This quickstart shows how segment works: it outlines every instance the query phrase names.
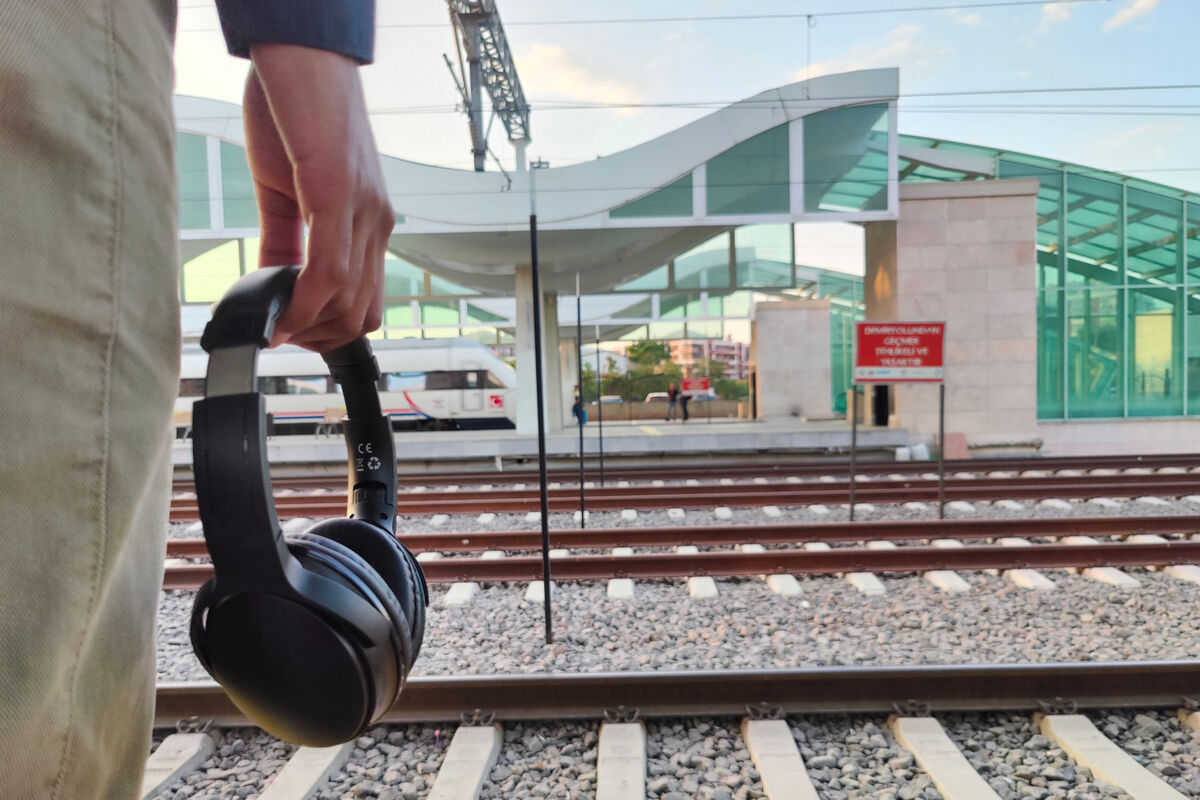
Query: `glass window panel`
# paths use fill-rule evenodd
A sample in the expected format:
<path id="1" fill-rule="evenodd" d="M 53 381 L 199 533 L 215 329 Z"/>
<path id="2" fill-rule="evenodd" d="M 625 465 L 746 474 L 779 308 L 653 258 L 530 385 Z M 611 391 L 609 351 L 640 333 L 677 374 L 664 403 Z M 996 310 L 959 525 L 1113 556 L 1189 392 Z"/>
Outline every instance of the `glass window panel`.
<path id="1" fill-rule="evenodd" d="M 610 218 L 629 218 L 675 216 L 693 216 L 693 188 L 692 173 L 688 174 L 668 185 L 610 211 Z"/>
<path id="2" fill-rule="evenodd" d="M 460 322 L 459 306 L 457 302 L 451 301 L 420 301 L 421 324 L 425 326 L 458 326 Z"/>
<path id="3" fill-rule="evenodd" d="M 508 322 L 509 320 L 504 316 L 487 311 L 468 302 L 466 305 L 466 318 L 467 322 Z"/>
<path id="4" fill-rule="evenodd" d="M 258 228 L 259 220 L 253 184 L 244 148 L 222 141 L 220 147 L 224 228 Z"/>
<path id="5" fill-rule="evenodd" d="M 734 233 L 737 286 L 742 287 L 789 287 L 793 285 L 792 244 L 792 226 L 788 224 L 747 226 L 737 229 Z"/>
<path id="6" fill-rule="evenodd" d="M 422 329 L 421 334 L 422 338 L 428 339 L 447 338 L 457 338 L 460 334 L 458 327 L 431 327 Z"/>
<path id="7" fill-rule="evenodd" d="M 723 327 L 720 320 L 715 320 L 697 321 L 693 320 L 686 323 L 686 338 L 693 339 L 721 339 L 723 335 Z"/>
<path id="8" fill-rule="evenodd" d="M 176 163 L 179 185 L 180 228 L 187 230 L 206 229 L 211 228 L 211 222 L 207 168 L 207 151 L 206 138 L 198 135 L 181 133 L 177 135 Z"/>
<path id="9" fill-rule="evenodd" d="M 1066 291 L 1067 313 L 1068 411 L 1069 417 L 1118 417 L 1123 415 L 1122 374 L 1122 343 L 1121 320 L 1122 292 L 1114 289 L 1098 288 Z"/>
<path id="10" fill-rule="evenodd" d="M 651 317 L 653 312 L 652 301 L 650 297 L 645 297 L 622 309 L 613 312 L 611 315 L 614 319 L 646 319 Z"/>
<path id="11" fill-rule="evenodd" d="M 219 300 L 240 275 L 240 264 L 237 240 L 223 244 L 192 259 L 183 266 L 182 279 L 183 301 L 188 303 L 213 302 Z"/>
<path id="12" fill-rule="evenodd" d="M 750 312 L 750 307 L 753 297 L 753 293 L 748 291 L 738 291 L 725 296 L 721 298 L 722 310 L 722 316 L 729 317 L 748 317 Z"/>
<path id="13" fill-rule="evenodd" d="M 1118 184 L 1105 180 L 1070 173 L 1067 177 L 1066 201 L 1067 205 L 1066 245 L 1068 260 L 1067 283 L 1071 285 L 1109 285 L 1122 283 L 1122 187 Z"/>
<path id="14" fill-rule="evenodd" d="M 1181 372 L 1183 329 L 1179 307 L 1182 302 L 1182 290 L 1171 286 L 1129 290 L 1128 302 L 1129 315 L 1128 330 L 1129 352 L 1129 415 L 1177 415 L 1183 413 Z"/>
<path id="15" fill-rule="evenodd" d="M 1186 226 L 1187 239 L 1186 243 L 1187 263 L 1187 281 L 1192 282 L 1200 282 L 1200 203 L 1187 202 L 1186 207 L 1186 213 L 1187 217 Z"/>
<path id="16" fill-rule="evenodd" d="M 1037 367 L 1038 417 L 1044 419 L 1062 419 L 1065 415 L 1063 368 L 1063 331 L 1065 319 L 1063 315 L 1063 293 L 1055 288 L 1038 292 L 1038 346 Z"/>
<path id="17" fill-rule="evenodd" d="M 1181 249 L 1179 239 L 1183 221 L 1183 204 L 1181 200 L 1128 187 L 1126 191 L 1126 266 L 1129 283 L 1176 283 L 1181 281 Z"/>
<path id="18" fill-rule="evenodd" d="M 722 288 L 729 287 L 729 234 L 725 233 L 711 239 L 677 257 L 674 261 L 674 279 L 676 288 Z"/>
<path id="19" fill-rule="evenodd" d="M 386 373 L 384 377 L 386 384 L 384 390 L 389 392 L 418 391 L 425 389 L 426 377 L 425 372 L 402 372 L 400 373 Z"/>
<path id="20" fill-rule="evenodd" d="M 1195 415 L 1200 414 L 1200 292 L 1190 291 L 1185 295 L 1187 304 L 1186 332 L 1187 406 L 1186 410 L 1188 414 Z"/>
<path id="21" fill-rule="evenodd" d="M 641 341 L 649 338 L 648 324 L 647 326 L 639 326 L 621 335 L 618 340 L 621 341 Z"/>
<path id="22" fill-rule="evenodd" d="M 868 210 L 887 210 L 888 164 L 888 104 L 870 104 L 827 110 L 804 117 L 804 203 L 806 212 L 842 212 Z"/>
<path id="23" fill-rule="evenodd" d="M 662 265 L 642 275 L 618 285 L 614 291 L 643 291 L 668 288 L 669 282 L 669 265 Z"/>
<path id="24" fill-rule="evenodd" d="M 411 304 L 409 302 L 388 306 L 384 312 L 384 325 L 389 327 L 400 326 L 409 326 L 413 325 L 413 316 Z"/>
<path id="25" fill-rule="evenodd" d="M 496 328 L 484 326 L 477 326 L 475 327 L 464 327 L 461 331 L 461 336 L 465 338 L 471 339 L 485 345 L 496 345 L 499 341 Z"/>
<path id="26" fill-rule="evenodd" d="M 789 136 L 787 124 L 783 124 L 755 136 L 714 157 L 707 163 L 707 210 L 709 215 L 732 215 L 778 213 L 787 213 L 790 208 Z"/>
<path id="27" fill-rule="evenodd" d="M 433 295 L 477 295 L 478 291 L 465 287 L 430 272 L 430 293 Z"/>
<path id="28" fill-rule="evenodd" d="M 677 322 L 666 322 L 652 323 L 647 326 L 648 332 L 648 338 L 657 340 L 681 339 L 685 338 L 685 331 L 683 321 Z"/>
<path id="29" fill-rule="evenodd" d="M 389 297 L 416 297 L 424 295 L 424 271 L 414 265 L 400 259 L 388 257 L 385 261 L 385 294 Z"/>
<path id="30" fill-rule="evenodd" d="M 664 319 L 683 319 L 687 313 L 686 308 L 690 299 L 695 296 L 682 293 L 664 293 L 659 296 L 659 316 Z"/>

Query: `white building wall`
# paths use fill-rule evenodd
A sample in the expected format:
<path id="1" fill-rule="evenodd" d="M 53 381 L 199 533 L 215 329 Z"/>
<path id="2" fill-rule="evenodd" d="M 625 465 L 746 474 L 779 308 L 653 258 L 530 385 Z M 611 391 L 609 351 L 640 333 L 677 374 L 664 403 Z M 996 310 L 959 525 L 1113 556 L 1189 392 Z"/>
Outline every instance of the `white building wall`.
<path id="1" fill-rule="evenodd" d="M 888 234 L 891 223 L 877 223 L 880 235 L 867 235 L 867 265 L 885 265 L 874 272 L 868 269 L 868 320 L 946 321 L 946 433 L 965 433 L 969 447 L 1002 444 L 1030 445 L 1037 440 L 1036 343 L 1036 179 L 902 185 L 901 208 L 893 239 Z M 916 435 L 936 435 L 938 428 L 938 390 L 935 385 L 896 385 L 895 394 L 896 423 Z M 894 317 L 879 312 L 895 305 Z M 886 250 L 895 246 L 894 259 Z"/>
<path id="2" fill-rule="evenodd" d="M 781 301 L 755 303 L 752 312 L 753 323 L 750 361 L 757 371 L 757 408 L 759 419 L 773 419 L 795 417 L 822 419 L 831 417 L 830 300 L 789 299 Z"/>

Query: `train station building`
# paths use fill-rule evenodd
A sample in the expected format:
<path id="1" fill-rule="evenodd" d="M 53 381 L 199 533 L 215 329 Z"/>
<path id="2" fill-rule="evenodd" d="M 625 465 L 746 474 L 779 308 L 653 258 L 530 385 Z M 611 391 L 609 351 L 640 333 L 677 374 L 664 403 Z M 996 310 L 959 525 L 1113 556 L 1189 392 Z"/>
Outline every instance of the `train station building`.
<path id="1" fill-rule="evenodd" d="M 577 366 L 575 294 L 581 291 L 583 341 L 590 344 L 652 339 L 748 345 L 756 416 L 769 422 L 835 421 L 846 414 L 855 320 L 946 321 L 946 431 L 960 433 L 976 451 L 1038 448 L 1056 454 L 1192 449 L 1186 434 L 1200 410 L 1200 307 L 1200 196 L 1129 177 L 1028 155 L 904 134 L 898 129 L 898 71 L 872 70 L 816 78 L 765 91 L 633 148 L 580 164 L 506 174 L 448 169 L 384 156 L 384 169 L 397 219 L 389 250 L 384 338 L 465 336 L 512 352 L 519 378 L 533 374 L 533 302 L 541 304 L 550 422 L 566 424 Z M 211 304 L 256 258 L 257 218 L 238 107 L 223 102 L 177 96 L 184 337 L 198 337 Z M 936 388 L 898 385 L 873 405 L 892 441 L 924 441 L 937 432 Z M 814 221 L 862 226 L 862 273 L 848 273 L 797 263 L 796 243 Z M 519 435 L 537 426 L 533 380 L 518 380 L 516 421 Z M 529 238 L 530 208 L 537 211 L 542 298 L 533 299 Z"/>

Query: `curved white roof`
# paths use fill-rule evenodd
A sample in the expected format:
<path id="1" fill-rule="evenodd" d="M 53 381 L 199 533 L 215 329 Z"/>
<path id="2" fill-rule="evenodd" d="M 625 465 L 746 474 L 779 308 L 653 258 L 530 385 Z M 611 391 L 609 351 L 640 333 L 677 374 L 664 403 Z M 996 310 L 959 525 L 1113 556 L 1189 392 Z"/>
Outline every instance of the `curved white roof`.
<path id="1" fill-rule="evenodd" d="M 644 273 L 722 231 L 739 225 L 793 221 L 814 217 L 803 212 L 803 117 L 833 108 L 871 103 L 891 103 L 888 155 L 888 202 L 886 210 L 819 215 L 820 220 L 895 218 L 896 134 L 893 102 L 898 93 L 898 70 L 880 69 L 824 76 L 762 92 L 642 144 L 589 162 L 535 171 L 539 229 L 539 257 L 545 289 L 573 291 L 577 272 L 585 292 L 604 291 L 629 278 Z M 389 248 L 400 257 L 463 285 L 491 292 L 511 292 L 514 267 L 529 263 L 530 172 L 504 174 L 444 168 L 385 156 L 382 167 L 399 218 Z M 790 203 L 784 213 L 710 215 L 705 207 L 706 163 L 744 141 L 784 124 L 788 126 Z M 181 130 L 244 145 L 240 107 L 218 101 L 176 96 L 176 112 Z M 690 175 L 693 197 L 690 216 L 614 217 L 609 212 L 685 177 Z M 185 238 L 210 241 L 229 237 L 215 231 L 210 235 L 190 231 Z"/>

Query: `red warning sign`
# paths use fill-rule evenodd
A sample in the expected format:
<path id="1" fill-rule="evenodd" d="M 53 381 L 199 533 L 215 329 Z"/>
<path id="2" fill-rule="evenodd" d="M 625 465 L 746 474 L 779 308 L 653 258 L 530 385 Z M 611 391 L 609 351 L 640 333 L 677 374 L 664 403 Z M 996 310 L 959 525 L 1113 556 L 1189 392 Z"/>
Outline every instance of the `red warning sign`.
<path id="1" fill-rule="evenodd" d="M 943 349 L 945 322 L 857 322 L 856 337 L 854 383 L 942 382 L 944 374 Z"/>

